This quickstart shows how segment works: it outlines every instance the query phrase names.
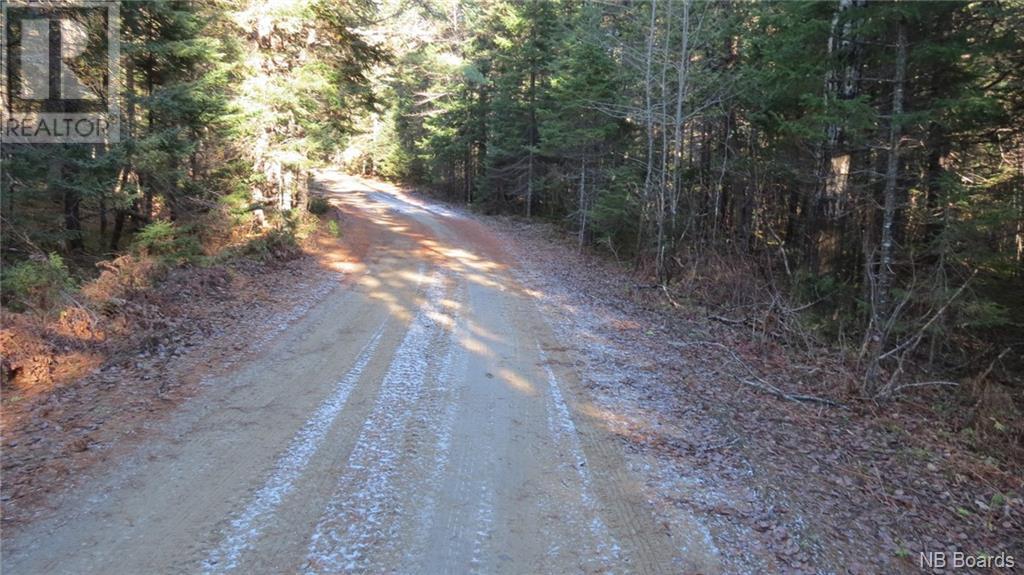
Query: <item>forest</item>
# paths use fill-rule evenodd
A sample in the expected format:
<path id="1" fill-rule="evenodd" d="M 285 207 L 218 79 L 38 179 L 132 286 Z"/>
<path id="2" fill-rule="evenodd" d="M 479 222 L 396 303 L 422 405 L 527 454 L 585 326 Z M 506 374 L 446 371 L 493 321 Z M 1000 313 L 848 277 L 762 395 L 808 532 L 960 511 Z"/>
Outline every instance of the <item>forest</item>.
<path id="1" fill-rule="evenodd" d="M 105 143 L 0 144 L 0 202 L 5 395 L 17 394 L 19 341 L 29 333 L 55 356 L 76 354 L 58 334 L 78 329 L 131 339 L 155 325 L 145 304 L 130 303 L 182 270 L 212 270 L 250 260 L 278 266 L 323 234 L 346 238 L 315 184 L 318 171 L 328 167 L 398 185 L 484 218 L 548 226 L 579 255 L 618 267 L 632 279 L 621 300 L 641 299 L 666 318 L 697 307 L 703 320 L 742 331 L 758 342 L 836 361 L 844 375 L 802 396 L 756 379 L 753 386 L 781 398 L 820 406 L 892 409 L 911 398 L 929 405 L 925 418 L 956 420 L 971 432 L 977 450 L 1019 471 L 1024 451 L 1024 23 L 1024 0 L 914 2 L 870 0 L 754 2 L 723 0 L 138 0 L 119 3 L 120 138 Z M 102 86 L 104 70 L 73 62 L 72 70 Z M 9 42 L 28 33 L 5 21 Z M 6 107 L 16 85 L 4 77 Z"/>
<path id="2" fill-rule="evenodd" d="M 864 372 L 861 393 L 884 397 L 910 379 L 908 359 L 924 359 L 925 371 L 981 372 L 997 357 L 1020 352 L 1021 274 L 1024 257 L 1024 151 L 1022 139 L 1021 4 L 1013 2 L 951 3 L 789 2 L 784 3 L 658 2 L 481 3 L 408 25 L 408 29 L 433 31 L 431 36 L 404 38 L 379 82 L 385 111 L 370 115 L 365 132 L 353 138 L 357 167 L 392 178 L 431 185 L 446 196 L 490 211 L 557 220 L 580 244 L 631 263 L 654 284 L 692 289 L 694 282 L 708 286 L 731 307 L 763 305 L 779 293 L 777 316 L 803 310 L 800 325 L 859 352 Z"/>
<path id="3" fill-rule="evenodd" d="M 294 208 L 305 208 L 305 174 L 313 165 L 336 161 L 364 173 L 419 185 L 488 213 L 516 214 L 558 222 L 580 246 L 631 264 L 651 285 L 703 291 L 720 305 L 743 309 L 774 304 L 774 316 L 858 353 L 864 376 L 860 394 L 884 398 L 923 371 L 967 376 L 1020 351 L 1024 249 L 1024 165 L 1021 6 L 1018 2 L 869 3 L 864 1 L 751 3 L 655 1 L 649 2 L 394 2 L 379 7 L 372 3 L 277 2 L 235 11 L 231 2 L 131 2 L 122 7 L 124 139 L 113 145 L 5 146 L 3 183 L 4 261 L 9 269 L 6 302 L 15 302 L 47 266 L 87 268 L 138 243 L 171 244 L 184 259 L 209 253 L 232 227 L 279 228 Z"/>

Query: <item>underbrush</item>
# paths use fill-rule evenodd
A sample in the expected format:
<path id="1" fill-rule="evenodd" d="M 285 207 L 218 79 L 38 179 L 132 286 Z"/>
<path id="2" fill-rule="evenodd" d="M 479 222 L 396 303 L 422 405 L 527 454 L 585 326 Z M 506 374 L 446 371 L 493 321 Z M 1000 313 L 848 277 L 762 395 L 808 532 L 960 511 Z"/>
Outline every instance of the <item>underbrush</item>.
<path id="1" fill-rule="evenodd" d="M 327 213 L 330 209 L 330 205 L 324 197 L 314 196 L 309 199 L 308 208 L 309 213 L 319 216 Z"/>
<path id="2" fill-rule="evenodd" d="M 101 262 L 97 265 L 102 271 L 96 279 L 83 285 L 81 291 L 92 304 L 101 309 L 111 304 L 125 300 L 151 288 L 165 276 L 168 270 L 168 266 L 156 258 L 130 254 L 126 254 L 113 260 Z"/>
<path id="3" fill-rule="evenodd" d="M 168 221 L 158 220 L 146 226 L 135 236 L 132 246 L 132 251 L 143 257 L 157 258 L 169 266 L 182 265 L 198 261 L 204 254 L 199 240 L 190 226 L 182 227 Z"/>
<path id="4" fill-rule="evenodd" d="M 167 322 L 163 310 L 179 292 L 160 289 L 173 276 L 175 284 L 192 285 L 188 290 L 222 290 L 230 283 L 236 266 L 263 265 L 295 259 L 303 254 L 302 243 L 321 227 L 320 219 L 310 215 L 272 214 L 268 229 L 255 229 L 250 217 L 231 221 L 225 209 L 184 225 L 164 220 L 155 221 L 136 232 L 127 250 L 116 258 L 96 262 L 99 273 L 90 279 L 77 279 L 59 254 L 39 255 L 4 268 L 2 278 L 2 298 L 4 318 L 0 348 L 3 352 L 2 385 L 20 390 L 15 396 L 29 389 L 42 390 L 83 375 L 120 347 L 138 345 Z"/>
<path id="5" fill-rule="evenodd" d="M 300 215 L 288 214 L 276 214 L 270 219 L 268 228 L 249 235 L 233 245 L 225 249 L 216 257 L 215 261 L 222 263 L 241 258 L 251 258 L 262 262 L 283 261 L 289 260 L 301 255 L 303 243 L 315 233 L 319 226 L 319 218 L 306 212 Z"/>
<path id="6" fill-rule="evenodd" d="M 704 254 L 693 253 L 677 256 L 675 260 L 679 270 L 671 291 L 705 309 L 709 318 L 723 323 L 743 327 L 757 342 L 783 344 L 806 352 L 821 347 L 826 340 L 821 333 L 812 327 L 805 312 L 809 307 L 798 302 L 781 285 L 776 275 L 752 258 L 712 252 Z"/>
<path id="7" fill-rule="evenodd" d="M 242 246 L 241 253 L 264 261 L 292 259 L 298 255 L 301 250 L 298 239 L 294 231 L 286 228 L 275 228 L 262 235 L 252 239 Z"/>
<path id="8" fill-rule="evenodd" d="M 895 404 L 909 404 L 927 411 L 927 416 L 965 447 L 1015 468 L 1024 467 L 1024 391 L 1019 358 L 1013 358 L 1014 341 L 1020 341 L 1020 330 L 1006 319 L 1007 310 L 966 290 L 938 289 L 924 282 L 900 292 L 901 312 L 888 335 L 889 356 L 885 375 L 897 381 Z M 665 294 L 649 289 L 644 297 L 692 302 L 707 318 L 743 331 L 767 359 L 777 354 L 780 347 L 805 357 L 808 365 L 820 366 L 826 358 L 829 368 L 792 388 L 793 393 L 813 393 L 873 410 L 878 406 L 861 392 L 863 320 L 868 310 L 860 289 L 825 275 L 814 275 L 782 269 L 772 260 L 708 251 L 677 256 L 677 277 Z"/>
<path id="9" fill-rule="evenodd" d="M 7 267 L 3 271 L 0 289 L 3 305 L 16 312 L 32 311 L 44 315 L 65 304 L 69 295 L 74 288 L 74 283 L 62 258 L 58 254 L 52 253 L 47 256 L 41 254 L 26 261 Z"/>

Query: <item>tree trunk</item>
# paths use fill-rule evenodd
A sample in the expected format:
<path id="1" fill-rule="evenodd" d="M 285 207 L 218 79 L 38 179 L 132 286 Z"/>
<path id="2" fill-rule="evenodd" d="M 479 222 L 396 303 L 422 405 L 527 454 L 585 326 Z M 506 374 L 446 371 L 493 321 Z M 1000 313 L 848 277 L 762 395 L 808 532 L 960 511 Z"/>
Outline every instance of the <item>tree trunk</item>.
<path id="1" fill-rule="evenodd" d="M 65 230 L 69 235 L 67 244 L 69 249 L 74 252 L 81 252 L 84 248 L 84 241 L 82 236 L 82 232 L 80 211 L 81 197 L 77 190 L 70 186 L 63 186 L 64 210 L 64 218 Z"/>
<path id="2" fill-rule="evenodd" d="M 942 232 L 944 223 L 942 201 L 942 189 L 945 170 L 943 163 L 945 157 L 949 152 L 949 142 L 948 135 L 943 126 L 933 122 L 930 126 L 926 142 L 927 152 L 927 167 L 925 192 L 926 222 L 925 226 L 924 243 L 928 246 L 929 254 L 928 259 L 934 262 L 939 256 L 934 250 L 938 250 L 940 246 L 930 246 Z"/>
<path id="3" fill-rule="evenodd" d="M 1015 248 L 1016 246 L 1016 259 L 1018 263 L 1017 270 L 1018 275 L 1024 273 L 1024 254 L 1024 187 L 1018 186 L 1017 194 L 1018 212 L 1018 217 L 1016 227 Z M 1024 181 L 1024 145 L 1022 145 L 1018 152 L 1018 174 L 1022 181 Z"/>
<path id="4" fill-rule="evenodd" d="M 866 376 L 866 388 L 874 396 L 886 396 L 891 392 L 890 385 L 882 386 L 880 380 L 880 357 L 883 352 L 891 318 L 891 294 L 894 272 L 892 268 L 895 236 L 894 224 L 896 220 L 900 151 L 901 129 L 907 56 L 907 45 L 905 23 L 902 17 L 898 23 L 897 36 L 895 74 L 893 84 L 887 165 L 883 195 L 883 212 L 877 271 L 875 273 L 875 285 L 869 344 L 869 364 Z"/>
<path id="5" fill-rule="evenodd" d="M 669 40 L 672 32 L 672 11 L 673 5 L 670 1 L 666 6 L 665 20 L 667 21 L 666 38 L 663 49 L 660 79 L 660 89 L 661 101 L 660 106 L 661 130 L 661 151 L 660 160 L 658 164 L 659 170 L 655 208 L 656 237 L 655 252 L 655 271 L 659 282 L 667 283 L 669 275 L 666 263 L 667 248 L 666 241 L 667 193 L 668 183 L 666 169 L 668 165 L 669 147 L 669 135 L 665 121 L 668 111 L 668 90 L 667 86 L 668 76 L 670 44 Z"/>
<path id="6" fill-rule="evenodd" d="M 578 206 L 579 218 L 578 248 L 581 252 L 584 246 L 587 220 L 586 185 L 586 162 L 584 158 L 581 163 Z"/>
<path id="7" fill-rule="evenodd" d="M 848 195 L 852 156 L 844 144 L 844 132 L 842 124 L 832 123 L 826 129 L 826 141 L 819 149 L 818 178 L 814 199 L 810 204 L 807 214 L 808 241 L 806 255 L 807 264 L 813 273 L 819 273 L 823 267 L 827 271 L 833 271 L 833 262 L 840 244 L 836 218 L 842 212 L 840 205 Z M 835 61 L 830 68 L 825 80 L 825 96 L 826 106 L 831 107 L 831 102 L 837 100 L 850 100 L 858 96 L 860 80 L 860 50 L 853 35 L 853 23 L 849 21 L 843 22 L 844 13 L 852 8 L 862 6 L 865 0 L 840 0 L 832 21 L 827 47 L 828 53 Z M 842 74 L 837 74 L 835 66 L 842 62 Z"/>
<path id="8" fill-rule="evenodd" d="M 126 212 L 122 209 L 117 209 L 115 215 L 114 224 L 109 245 L 112 252 L 118 251 L 120 239 L 122 235 L 126 218 Z"/>
<path id="9" fill-rule="evenodd" d="M 892 113 L 890 124 L 889 150 L 883 199 L 883 216 L 878 277 L 878 297 L 879 309 L 883 314 L 887 314 L 890 306 L 890 295 L 893 276 L 892 263 L 894 248 L 894 222 L 896 218 L 901 134 L 900 117 L 903 113 L 903 105 L 905 74 L 907 56 L 905 24 L 901 19 L 898 29 L 896 71 L 893 90 Z"/>
<path id="10" fill-rule="evenodd" d="M 647 131 L 647 142 L 646 167 L 641 199 L 640 220 L 637 227 L 637 243 L 636 247 L 637 265 L 641 263 L 643 251 L 643 233 L 646 226 L 652 192 L 652 187 L 654 156 L 654 140 L 655 136 L 654 127 L 652 92 L 653 92 L 652 70 L 654 49 L 657 26 L 657 0 L 652 0 L 645 61 L 644 86 L 644 119 Z"/>
<path id="11" fill-rule="evenodd" d="M 16 189 L 16 185 L 13 176 L 4 177 L 3 173 L 0 173 L 0 196 L 4 201 L 0 211 L 9 223 L 14 221 L 14 211 L 15 201 L 14 196 Z M 0 148 L 0 162 L 5 166 L 9 166 L 12 154 L 8 151 Z"/>
<path id="12" fill-rule="evenodd" d="M 683 127 L 684 123 L 683 108 L 688 89 L 689 57 L 689 27 L 690 11 L 692 0 L 682 0 L 682 21 L 680 35 L 680 51 L 678 63 L 676 100 L 675 104 L 672 171 L 673 177 L 673 190 L 670 205 L 670 211 L 674 223 L 677 215 L 682 183 L 680 168 L 683 152 Z M 677 234 L 673 233 L 673 238 Z"/>
<path id="13" fill-rule="evenodd" d="M 529 106 L 530 114 L 528 160 L 528 176 L 526 206 L 526 217 L 530 218 L 532 214 L 533 193 L 534 179 L 534 158 L 535 136 L 537 130 L 536 121 L 535 93 L 536 83 L 536 71 L 531 68 L 529 79 Z"/>

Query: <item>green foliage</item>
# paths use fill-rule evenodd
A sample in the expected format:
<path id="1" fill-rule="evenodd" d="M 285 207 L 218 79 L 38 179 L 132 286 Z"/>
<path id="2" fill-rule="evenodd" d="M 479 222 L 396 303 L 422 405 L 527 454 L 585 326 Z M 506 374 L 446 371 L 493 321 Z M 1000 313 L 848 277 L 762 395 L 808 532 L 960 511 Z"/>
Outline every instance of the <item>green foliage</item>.
<path id="1" fill-rule="evenodd" d="M 987 329 L 1005 326 L 1010 322 L 1008 308 L 995 302 L 978 299 L 972 299 L 967 301 L 958 309 L 959 327 L 963 329 Z"/>
<path id="2" fill-rule="evenodd" d="M 274 260 L 287 260 L 296 257 L 300 251 L 294 230 L 283 227 L 279 227 L 270 230 L 262 235 L 247 242 L 242 250 L 242 254 L 265 261 Z"/>
<path id="3" fill-rule="evenodd" d="M 232 101 L 234 112 L 232 120 L 242 138 L 251 141 L 266 139 L 264 152 L 269 156 L 282 155 L 314 162 L 327 160 L 344 147 L 352 130 L 354 111 L 371 108 L 376 100 L 366 75 L 372 66 L 386 59 L 386 54 L 379 46 L 371 44 L 356 31 L 368 18 L 372 5 L 365 0 L 347 2 L 286 0 L 277 2 L 254 1 L 235 15 L 254 34 L 259 34 L 260 18 L 269 18 L 274 24 L 268 36 L 249 49 L 238 71 L 241 88 Z"/>
<path id="4" fill-rule="evenodd" d="M 1024 23 L 1016 3 L 635 2 L 631 3 L 521 2 L 460 3 L 459 19 L 440 18 L 448 12 L 440 2 L 427 2 L 391 28 L 398 51 L 377 83 L 385 109 L 370 110 L 360 121 L 358 167 L 389 177 L 428 183 L 442 193 L 494 212 L 523 213 L 529 193 L 533 212 L 571 229 L 578 241 L 641 260 L 641 269 L 658 268 L 658 280 L 669 280 L 679 271 L 676 253 L 723 251 L 769 260 L 804 315 L 799 324 L 829 338 L 858 345 L 875 311 L 872 286 L 877 277 L 891 127 L 899 130 L 891 270 L 888 347 L 913 336 L 976 269 L 977 278 L 925 332 L 921 349 L 952 364 L 971 365 L 964 352 L 991 336 L 1016 338 L 1024 311 L 1019 295 L 1023 132 L 1014 119 L 1024 114 L 1024 75 L 1010 63 L 1024 48 L 1018 30 Z M 893 116 L 897 31 L 903 29 L 908 39 L 902 114 Z M 431 43 L 401 32 L 406 29 L 430 32 Z"/>
<path id="5" fill-rule="evenodd" d="M 932 356 L 960 365 L 991 361 L 991 341 L 1017 341 L 1024 319 L 1021 300 L 1024 170 L 1024 74 L 1021 67 L 1023 13 L 1016 2 L 761 2 L 418 1 L 248 0 L 234 3 L 143 0 L 124 4 L 121 30 L 125 77 L 123 140 L 106 146 L 4 146 L 0 186 L 5 262 L 39 250 L 84 256 L 115 253 L 136 234 L 132 249 L 176 264 L 197 260 L 202 219 L 213 211 L 251 235 L 266 220 L 277 228 L 246 249 L 263 258 L 288 253 L 310 224 L 288 220 L 277 208 L 285 176 L 298 183 L 313 164 L 346 160 L 349 168 L 422 184 L 487 211 L 540 215 L 572 231 L 577 240 L 638 261 L 638 269 L 656 269 L 657 280 L 669 282 L 681 272 L 680 254 L 723 252 L 771 263 L 800 305 L 808 303 L 806 322 L 820 332 L 855 343 L 870 323 L 878 272 L 892 273 L 885 292 L 906 305 L 885 310 L 893 338 L 912 337 L 936 309 L 946 309 L 924 334 Z M 903 113 L 893 115 L 898 38 L 907 37 Z M 891 262 L 878 262 L 884 221 L 892 222 Z M 969 289 L 943 308 L 966 277 L 977 277 Z M 312 198 L 308 210 L 326 214 L 322 199 Z M 884 191 L 896 194 L 887 209 Z M 898 149 L 888 139 L 896 128 Z"/>
<path id="6" fill-rule="evenodd" d="M 367 40 L 359 30 L 373 14 L 369 0 L 340 3 L 327 0 L 262 0 L 193 2 L 158 0 L 139 0 L 122 4 L 120 33 L 122 65 L 120 141 L 102 145 L 1 145 L 0 194 L 2 260 L 10 269 L 30 251 L 53 251 L 83 265 L 72 268 L 91 269 L 97 258 L 115 257 L 127 247 L 134 253 L 150 255 L 168 265 L 202 261 L 200 242 L 211 252 L 257 230 L 257 208 L 270 221 L 275 221 L 281 182 L 274 171 L 282 167 L 292 183 L 292 198 L 304 198 L 306 170 L 346 146 L 356 112 L 374 105 L 369 76 L 372 67 L 386 58 L 386 49 Z M 273 18 L 272 39 L 259 30 L 265 16 Z M 271 239 L 266 242 L 272 252 L 288 242 Z M 91 78 L 101 76 L 104 70 L 76 70 Z"/>
<path id="7" fill-rule="evenodd" d="M 311 214 L 318 215 L 326 214 L 330 209 L 330 203 L 325 198 L 318 196 L 312 196 L 308 203 L 308 210 Z"/>
<path id="8" fill-rule="evenodd" d="M 605 187 L 598 190 L 597 196 L 589 210 L 589 215 L 595 243 L 618 255 L 622 252 L 626 255 L 633 255 L 630 249 L 637 236 L 638 228 L 638 219 L 636 215 L 640 208 L 634 189 L 640 177 L 633 166 L 623 166 L 612 171 Z"/>
<path id="9" fill-rule="evenodd" d="M 202 256 L 202 249 L 196 237 L 185 230 L 168 221 L 158 220 L 147 225 L 136 235 L 132 246 L 134 251 L 143 256 L 155 257 L 172 264 L 181 264 L 193 262 Z"/>
<path id="10" fill-rule="evenodd" d="M 67 267 L 61 257 L 55 253 L 51 253 L 49 257 L 24 261 L 3 270 L 1 286 L 2 285 L 3 304 L 16 311 L 23 311 L 29 309 L 45 313 L 64 303 L 65 297 L 74 286 Z"/>

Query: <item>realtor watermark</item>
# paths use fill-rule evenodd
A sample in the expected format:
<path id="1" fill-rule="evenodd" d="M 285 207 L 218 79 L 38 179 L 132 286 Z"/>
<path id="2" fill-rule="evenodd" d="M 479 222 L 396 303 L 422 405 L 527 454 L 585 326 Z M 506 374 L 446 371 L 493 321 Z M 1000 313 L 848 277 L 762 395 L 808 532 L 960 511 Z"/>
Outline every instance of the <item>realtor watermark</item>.
<path id="1" fill-rule="evenodd" d="M 119 36 L 120 24 L 119 0 L 0 0 L 0 53 L 1 103 L 0 120 L 0 139 L 5 143 L 83 143 L 98 144 L 117 142 L 120 136 L 119 122 L 120 52 Z"/>
<path id="2" fill-rule="evenodd" d="M 993 569 L 998 570 L 1013 569 L 1016 565 L 1014 557 L 1004 552 L 998 554 L 978 553 L 968 553 L 960 551 L 927 551 L 919 553 L 918 564 L 921 569 L 937 571 L 974 570 L 982 570 Z"/>

